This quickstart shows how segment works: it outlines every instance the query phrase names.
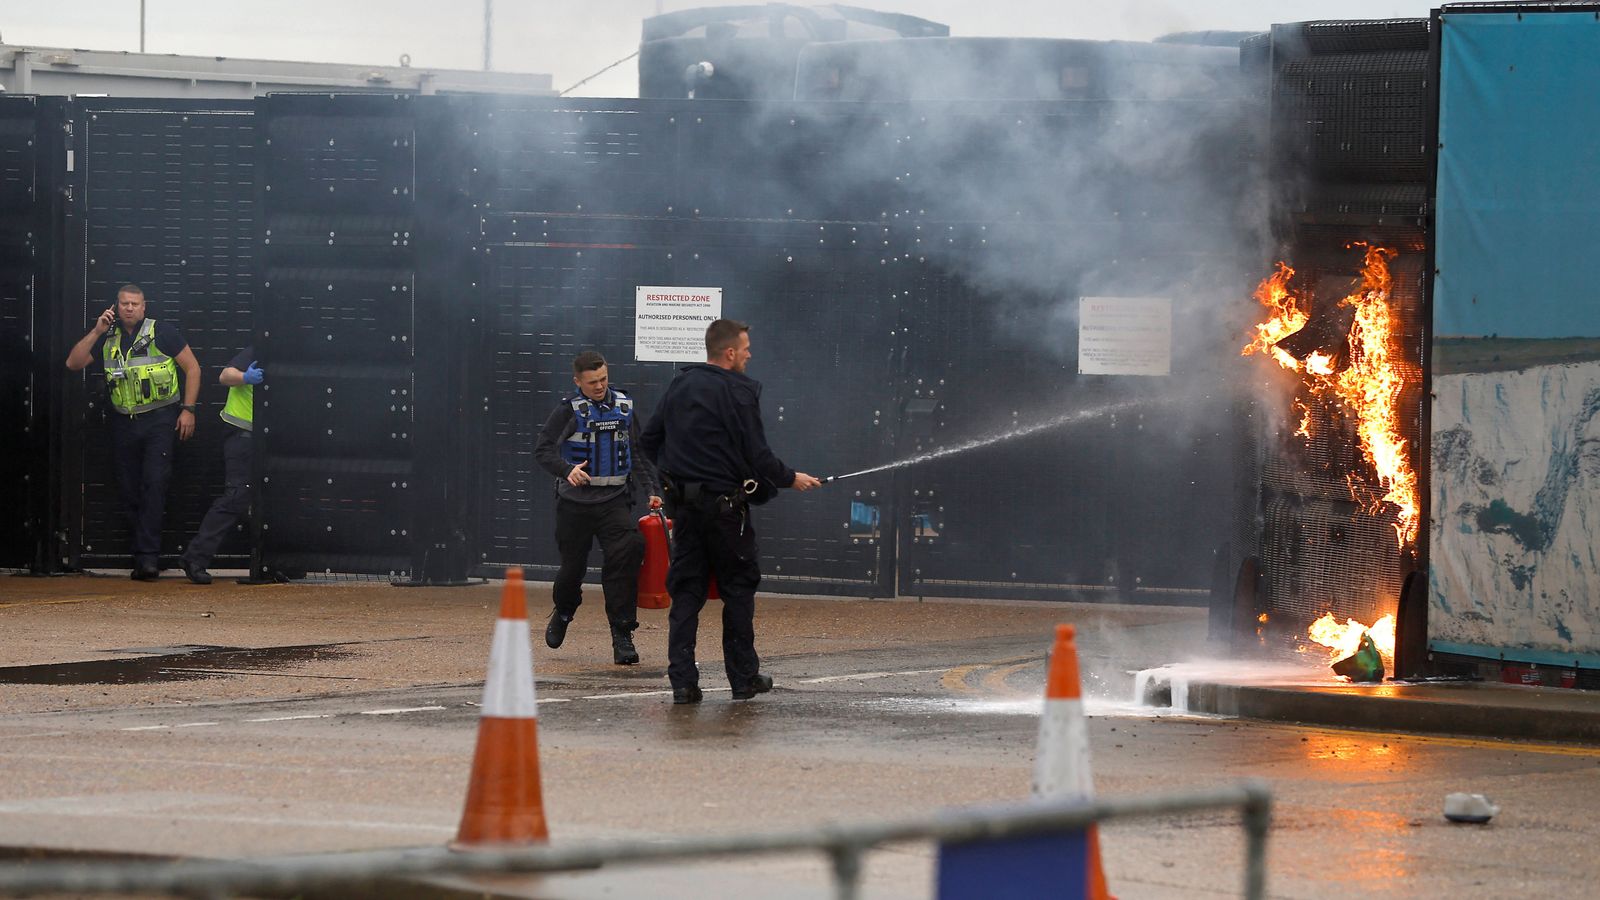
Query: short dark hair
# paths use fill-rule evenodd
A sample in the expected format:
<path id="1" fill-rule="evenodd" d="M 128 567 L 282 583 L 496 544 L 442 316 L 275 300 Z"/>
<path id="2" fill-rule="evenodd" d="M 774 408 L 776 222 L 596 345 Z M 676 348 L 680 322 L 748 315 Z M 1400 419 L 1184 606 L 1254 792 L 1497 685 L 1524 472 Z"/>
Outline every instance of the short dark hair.
<path id="1" fill-rule="evenodd" d="M 120 287 L 117 292 L 119 296 L 124 293 L 132 294 L 143 297 L 145 292 L 136 284 L 128 283 Z"/>
<path id="2" fill-rule="evenodd" d="M 586 372 L 595 370 L 607 366 L 606 360 L 599 352 L 592 350 L 587 350 L 578 354 L 573 360 L 573 370 L 575 375 L 581 375 Z"/>
<path id="3" fill-rule="evenodd" d="M 705 340 L 708 358 L 716 355 L 727 349 L 737 346 L 740 335 L 749 331 L 750 325 L 739 321 L 728 319 L 719 319 L 712 322 L 707 328 Z"/>

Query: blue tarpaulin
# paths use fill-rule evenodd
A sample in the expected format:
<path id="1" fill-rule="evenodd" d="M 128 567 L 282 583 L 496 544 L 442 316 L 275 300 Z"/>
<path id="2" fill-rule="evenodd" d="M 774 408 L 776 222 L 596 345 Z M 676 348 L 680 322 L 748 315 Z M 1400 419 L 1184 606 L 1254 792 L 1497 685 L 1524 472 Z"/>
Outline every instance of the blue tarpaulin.
<path id="1" fill-rule="evenodd" d="M 1434 325 L 1436 336 L 1497 336 L 1503 338 L 1600 337 L 1600 254 L 1595 247 L 1595 227 L 1600 215 L 1600 19 L 1592 12 L 1469 13 L 1447 14 L 1442 26 Z"/>

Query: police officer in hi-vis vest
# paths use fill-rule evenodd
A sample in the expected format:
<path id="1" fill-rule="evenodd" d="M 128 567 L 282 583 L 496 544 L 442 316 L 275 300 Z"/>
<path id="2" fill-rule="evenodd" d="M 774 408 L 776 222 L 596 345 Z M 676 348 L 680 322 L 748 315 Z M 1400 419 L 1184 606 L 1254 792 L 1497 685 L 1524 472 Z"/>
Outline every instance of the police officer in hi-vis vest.
<path id="1" fill-rule="evenodd" d="M 637 628 L 637 584 L 644 548 L 633 511 L 635 486 L 645 489 L 651 509 L 661 506 L 660 490 L 653 466 L 635 454 L 640 428 L 631 398 L 610 386 L 606 361 L 597 351 L 584 351 L 573 360 L 575 391 L 559 403 L 541 430 L 535 449 L 535 460 L 557 479 L 556 537 L 561 564 L 553 585 L 553 608 L 545 634 L 548 647 L 559 648 L 581 600 L 581 587 L 592 542 L 598 537 L 602 553 L 602 584 L 615 664 L 632 665 L 640 660 L 630 634 Z"/>
<path id="2" fill-rule="evenodd" d="M 179 562 L 190 582 L 209 585 L 213 580 L 207 568 L 227 533 L 247 512 L 250 501 L 253 413 L 253 387 L 265 381 L 265 373 L 259 366 L 252 345 L 238 353 L 220 373 L 219 382 L 228 387 L 227 400 L 219 416 L 231 427 L 223 445 L 225 472 L 224 491 L 209 508 L 194 538 L 189 542 Z"/>
<path id="3" fill-rule="evenodd" d="M 133 579 L 150 581 L 158 578 L 161 527 L 176 438 L 187 441 L 195 429 L 195 409 L 200 383 L 200 367 L 186 341 L 173 325 L 145 318 L 145 297 L 138 285 L 128 284 L 119 289 L 116 305 L 102 313 L 88 332 L 73 346 L 65 363 L 68 369 L 77 372 L 93 365 L 104 371 L 113 411 L 109 414 L 114 471 L 132 532 Z M 178 373 L 180 367 L 184 377 L 180 388 Z"/>

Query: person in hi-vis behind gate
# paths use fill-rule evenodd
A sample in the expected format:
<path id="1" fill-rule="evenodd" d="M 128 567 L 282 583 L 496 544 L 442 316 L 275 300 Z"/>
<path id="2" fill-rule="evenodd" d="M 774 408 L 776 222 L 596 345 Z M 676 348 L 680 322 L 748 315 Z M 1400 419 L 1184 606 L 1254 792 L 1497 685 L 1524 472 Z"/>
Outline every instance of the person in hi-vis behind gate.
<path id="1" fill-rule="evenodd" d="M 220 373 L 219 382 L 228 387 L 227 400 L 220 414 L 221 419 L 231 427 L 223 445 L 225 472 L 224 491 L 211 504 L 195 536 L 186 548 L 179 562 L 189 580 L 197 584 L 210 584 L 213 580 L 207 568 L 227 533 L 246 513 L 249 507 L 253 441 L 253 392 L 255 386 L 264 383 L 265 376 L 251 345 L 238 353 Z"/>
<path id="2" fill-rule="evenodd" d="M 173 324 L 146 318 L 146 299 L 140 286 L 128 283 L 119 289 L 116 304 L 102 312 L 88 332 L 72 347 L 65 364 L 71 372 L 92 368 L 103 370 L 112 411 L 108 416 L 115 478 L 132 533 L 132 579 L 150 581 L 159 578 L 160 539 L 168 485 L 171 479 L 175 441 L 191 438 L 196 425 L 195 410 L 200 384 L 200 366 L 187 342 Z"/>

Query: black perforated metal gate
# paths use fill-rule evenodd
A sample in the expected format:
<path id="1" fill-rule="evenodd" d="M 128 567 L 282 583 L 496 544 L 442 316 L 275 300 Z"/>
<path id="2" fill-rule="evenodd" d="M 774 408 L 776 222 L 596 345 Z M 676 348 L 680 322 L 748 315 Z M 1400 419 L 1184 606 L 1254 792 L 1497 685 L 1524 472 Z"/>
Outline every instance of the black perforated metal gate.
<path id="1" fill-rule="evenodd" d="M 310 571 L 407 576 L 439 541 L 419 527 L 416 505 L 464 462 L 438 451 L 442 437 L 460 426 L 459 412 L 441 407 L 419 415 L 417 386 L 427 363 L 452 358 L 463 362 L 474 353 L 427 322 L 416 297 L 417 126 L 410 97 L 291 95 L 263 100 L 261 119 L 261 283 L 257 348 L 269 377 L 256 394 L 256 469 L 262 506 L 261 567 L 294 575 Z"/>
<path id="2" fill-rule="evenodd" d="M 840 483 L 807 495 L 787 495 L 760 514 L 767 584 L 777 590 L 868 595 L 1109 596 L 1203 602 L 1219 548 L 1193 535 L 1225 533 L 1234 476 L 1228 380 L 1216 357 L 1234 338 L 1201 311 L 1244 290 L 1219 273 L 1238 269 L 1236 109 L 1231 99 L 1185 107 L 1193 155 L 1215 161 L 1211 193 L 1170 212 L 1172 158 L 1129 163 L 1121 148 L 1145 127 L 1171 126 L 1175 110 L 1111 104 L 971 110 L 616 101 L 279 96 L 263 102 L 263 274 L 260 345 L 273 373 L 259 410 L 266 568 L 367 572 L 439 583 L 518 564 L 544 575 L 554 571 L 553 486 L 531 457 L 538 428 L 570 386 L 570 357 L 591 346 L 611 358 L 614 380 L 650 411 L 676 366 L 633 361 L 635 287 L 643 284 L 722 287 L 725 315 L 750 321 L 770 441 L 787 462 L 818 475 L 841 474 L 1075 410 L 1120 403 L 1115 415 L 936 463 Z M 1076 297 L 1088 291 L 1125 296 L 1155 291 L 1173 296 L 1181 342 L 1172 379 L 1077 377 L 1073 346 Z M 1027 198 L 1065 174 L 1007 165 L 1006 149 L 1069 139 L 1104 149 L 1069 161 L 1097 177 L 1070 182 L 1077 219 L 1045 218 Z M 954 199 L 960 185 L 997 166 L 1008 173 L 992 207 Z M 1060 273 L 1047 291 L 992 277 L 1019 262 Z M 978 141 L 934 151 L 941 115 Z"/>
<path id="3" fill-rule="evenodd" d="M 1366 241 L 1394 249 L 1392 303 L 1399 326 L 1395 345 L 1407 387 L 1401 397 L 1402 428 L 1413 466 L 1421 471 L 1426 276 L 1431 187 L 1429 32 L 1426 19 L 1374 22 L 1320 22 L 1275 26 L 1271 34 L 1245 44 L 1246 64 L 1258 76 L 1269 107 L 1273 214 L 1285 257 L 1297 270 L 1302 284 L 1316 289 L 1317 303 L 1308 332 L 1340 317 L 1333 304 L 1352 287 L 1362 262 L 1362 250 L 1351 242 Z M 1294 631 L 1327 611 L 1369 622 L 1396 610 L 1407 574 L 1416 569 L 1418 546 L 1398 546 L 1392 506 L 1375 515 L 1353 496 L 1350 479 L 1366 486 L 1371 470 L 1347 421 L 1319 420 L 1309 441 L 1294 435 L 1286 408 L 1257 417 L 1283 426 L 1260 443 L 1260 607 Z"/>
<path id="4" fill-rule="evenodd" d="M 821 114 L 803 128 L 763 108 L 657 102 L 551 103 L 451 100 L 438 133 L 453 135 L 451 159 L 473 227 L 460 298 L 471 298 L 470 342 L 488 351 L 469 372 L 477 483 L 466 492 L 482 501 L 470 519 L 480 545 L 476 572 L 517 564 L 548 576 L 556 569 L 553 482 L 531 458 L 537 432 L 556 403 L 571 390 L 570 360 L 580 349 L 600 349 L 612 362 L 613 379 L 650 411 L 678 367 L 669 363 L 634 361 L 634 289 L 642 284 L 722 287 L 725 315 L 752 321 L 769 440 L 792 465 L 821 474 L 883 456 L 896 387 L 890 375 L 889 339 L 898 312 L 882 268 L 883 252 L 847 235 L 863 233 L 825 191 L 795 191 L 794 182 L 820 177 L 814 158 L 859 122 L 853 113 Z M 894 591 L 894 546 L 881 535 L 850 533 L 852 503 L 846 494 L 822 492 L 809 496 L 791 495 L 759 515 L 768 587 L 824 593 L 882 594 Z"/>
<path id="5" fill-rule="evenodd" d="M 63 339 L 70 346 L 98 315 L 113 304 L 120 285 L 137 282 L 146 294 L 148 318 L 174 322 L 189 342 L 204 372 L 195 438 L 178 444 L 162 537 L 163 565 L 173 566 L 183 543 L 193 535 L 222 482 L 221 444 L 227 427 L 217 416 L 226 393 L 216 382 L 216 372 L 251 340 L 251 303 L 256 285 L 256 149 L 252 103 L 82 100 L 71 105 L 74 153 L 69 177 L 68 234 L 83 238 L 64 247 L 67 278 L 63 294 Z M 121 566 L 127 564 L 129 532 L 120 511 L 110 467 L 103 379 L 79 374 L 68 377 L 63 406 L 67 472 L 80 474 L 81 498 L 69 504 L 64 533 L 75 554 L 71 566 Z M 224 544 L 218 566 L 240 565 L 249 551 L 242 533 Z"/>
<path id="6" fill-rule="evenodd" d="M 1215 357 L 1235 341 L 1223 310 L 1244 290 L 1222 273 L 1239 270 L 1237 106 L 1231 97 L 1177 105 L 1094 103 L 972 108 L 284 95 L 249 104 L 95 100 L 0 104 L 8 203 L 0 229 L 7 337 L 38 341 L 21 321 L 49 322 L 48 353 L 6 370 L 31 408 L 7 423 L 41 421 L 39 377 L 50 384 L 46 443 L 25 425 L 26 453 L 50 487 L 10 480 L 4 490 L 35 513 L 10 518 L 35 569 L 124 564 L 127 538 L 107 465 L 100 384 L 60 369 L 61 357 L 126 280 L 144 285 L 153 317 L 177 321 L 206 370 L 198 438 L 180 447 L 163 545 L 168 566 L 221 484 L 218 369 L 252 339 L 270 377 L 257 396 L 257 572 L 340 571 L 441 584 L 519 564 L 547 573 L 554 567 L 550 479 L 531 462 L 533 434 L 570 383 L 570 355 L 596 346 L 649 411 L 675 367 L 633 361 L 633 289 L 644 284 L 722 287 L 725 314 L 751 321 L 770 440 L 785 460 L 816 475 L 844 473 L 1107 404 L 1118 407 L 1070 426 L 954 457 L 784 497 L 759 516 L 770 588 L 863 595 L 1099 596 L 1199 602 L 1207 589 L 1237 472 L 1229 442 L 1232 374 Z M 1074 346 L 1078 295 L 1170 297 L 1179 339 L 1168 379 L 1077 376 Z M 1174 124 L 1183 125 L 1183 162 L 1211 161 L 1204 191 L 1163 179 L 1178 157 L 1137 151 Z M 239 535 L 218 565 L 243 564 L 250 545 Z M 1022 147 L 1055 161 L 1029 168 Z"/>
<path id="7" fill-rule="evenodd" d="M 976 120 L 960 132 L 984 137 L 980 149 L 951 168 L 913 124 L 908 180 L 916 185 L 912 238 L 924 271 L 906 281 L 899 346 L 904 361 L 899 403 L 901 457 L 1065 419 L 1061 425 L 981 449 L 869 478 L 853 486 L 891 497 L 900 526 L 900 592 L 919 595 L 1113 599 L 1135 602 L 1202 603 L 1209 601 L 1219 560 L 1226 552 L 1235 477 L 1236 319 L 1227 313 L 1247 291 L 1237 280 L 1249 247 L 1237 206 L 1247 176 L 1236 105 L 1217 103 L 1065 104 L 1027 114 L 965 110 L 953 113 Z M 1079 374 L 1079 297 L 1155 297 L 1171 301 L 1173 338 L 1169 376 Z M 1014 172 L 984 204 L 989 222 L 963 220 L 973 207 L 949 189 L 991 167 Z M 1075 149 L 1045 156 L 1046 167 L 1023 167 L 1040 145 Z M 1163 151 L 1144 155 L 1128 148 L 1160 146 Z"/>
<path id="8" fill-rule="evenodd" d="M 28 97 L 0 97 L 0 511 L 0 567 L 43 569 L 50 567 L 56 549 L 51 535 L 53 488 L 50 417 L 52 386 L 60 381 L 50 371 L 51 342 L 50 297 L 61 272 L 54 252 L 61 208 L 57 179 L 65 170 L 60 102 Z"/>

